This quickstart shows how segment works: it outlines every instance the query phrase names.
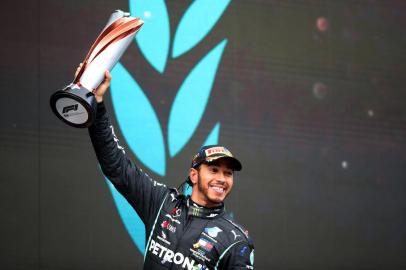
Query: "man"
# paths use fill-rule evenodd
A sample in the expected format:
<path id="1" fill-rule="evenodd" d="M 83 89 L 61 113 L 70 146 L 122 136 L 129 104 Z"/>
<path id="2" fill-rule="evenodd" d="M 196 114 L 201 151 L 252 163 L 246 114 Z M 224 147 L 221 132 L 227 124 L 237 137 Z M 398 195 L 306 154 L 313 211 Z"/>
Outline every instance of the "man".
<path id="1" fill-rule="evenodd" d="M 111 78 L 110 72 L 106 71 L 104 80 L 94 92 L 98 106 L 96 120 L 89 130 L 90 137 L 103 172 L 132 206 L 145 224 L 147 244 L 146 242 L 144 269 L 152 270 L 159 269 L 253 269 L 254 249 L 247 231 L 233 221 L 225 211 L 223 202 L 232 189 L 234 172 L 241 170 L 241 164 L 227 149 L 221 146 L 210 146 L 202 147 L 192 160 L 188 181 L 192 186 L 192 196 L 185 196 L 173 188 L 169 188 L 153 180 L 139 168 L 126 156 L 123 148 L 119 144 L 109 120 L 103 101 L 103 96 L 109 86 Z"/>

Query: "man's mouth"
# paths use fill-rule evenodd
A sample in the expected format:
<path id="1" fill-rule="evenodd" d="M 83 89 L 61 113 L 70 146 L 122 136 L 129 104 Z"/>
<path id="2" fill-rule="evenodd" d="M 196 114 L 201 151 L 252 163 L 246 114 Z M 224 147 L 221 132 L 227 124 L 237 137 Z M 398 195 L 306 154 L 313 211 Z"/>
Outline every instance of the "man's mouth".
<path id="1" fill-rule="evenodd" d="M 216 186 L 210 186 L 210 190 L 211 189 L 215 192 L 219 194 L 223 194 L 225 192 L 225 188 L 224 187 Z"/>

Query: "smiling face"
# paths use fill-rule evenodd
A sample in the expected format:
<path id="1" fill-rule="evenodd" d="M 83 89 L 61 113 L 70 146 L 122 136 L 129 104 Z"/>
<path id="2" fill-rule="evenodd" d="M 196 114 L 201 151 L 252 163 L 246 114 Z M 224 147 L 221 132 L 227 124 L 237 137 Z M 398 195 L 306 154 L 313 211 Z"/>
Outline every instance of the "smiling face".
<path id="1" fill-rule="evenodd" d="M 197 169 L 191 168 L 190 170 L 189 177 L 193 184 L 193 188 L 191 197 L 194 202 L 206 207 L 213 207 L 217 206 L 224 201 L 224 200 L 229 194 L 233 185 L 233 171 L 229 160 L 224 157 L 213 162 L 201 164 Z"/>

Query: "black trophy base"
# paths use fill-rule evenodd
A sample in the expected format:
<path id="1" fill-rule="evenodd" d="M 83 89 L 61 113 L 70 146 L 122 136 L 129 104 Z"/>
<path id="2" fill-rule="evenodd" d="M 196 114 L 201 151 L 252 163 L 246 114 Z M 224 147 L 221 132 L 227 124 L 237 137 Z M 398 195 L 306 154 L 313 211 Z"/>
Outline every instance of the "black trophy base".
<path id="1" fill-rule="evenodd" d="M 94 96 L 90 91 L 85 88 L 75 85 L 71 84 L 64 89 L 56 92 L 50 97 L 50 105 L 53 111 L 57 117 L 67 124 L 74 127 L 79 128 L 83 128 L 88 127 L 94 122 L 97 107 L 97 103 Z"/>

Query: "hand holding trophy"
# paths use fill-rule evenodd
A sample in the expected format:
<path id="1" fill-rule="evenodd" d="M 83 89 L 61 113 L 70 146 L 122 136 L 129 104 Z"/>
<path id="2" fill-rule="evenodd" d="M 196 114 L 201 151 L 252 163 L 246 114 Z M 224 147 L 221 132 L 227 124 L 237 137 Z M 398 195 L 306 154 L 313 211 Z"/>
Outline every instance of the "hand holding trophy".
<path id="1" fill-rule="evenodd" d="M 107 69 L 104 74 L 104 78 L 103 80 L 97 88 L 92 91 L 92 93 L 93 93 L 97 103 L 101 102 L 103 99 L 103 97 L 108 88 L 109 88 L 112 77 L 109 71 Z M 83 63 L 80 63 L 75 72 L 75 78 L 79 73 L 83 65 Z"/>
<path id="2" fill-rule="evenodd" d="M 101 96 L 95 96 L 93 92 L 103 81 L 105 78 L 110 79 L 110 74 L 105 70 L 111 70 L 118 61 L 131 42 L 134 36 L 139 30 L 144 22 L 138 18 L 130 17 L 128 13 L 118 10 L 111 15 L 107 24 L 92 46 L 84 61 L 79 68 L 72 83 L 63 89 L 56 92 L 50 97 L 50 103 L 52 110 L 63 122 L 74 127 L 82 128 L 90 126 L 93 122 L 97 108 L 97 101 L 101 101 Z"/>

